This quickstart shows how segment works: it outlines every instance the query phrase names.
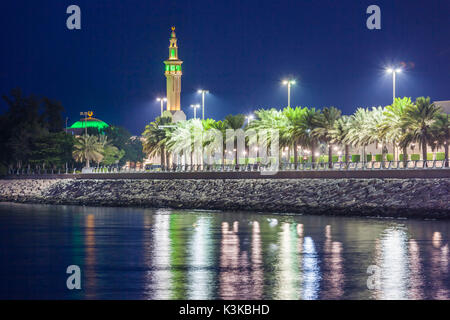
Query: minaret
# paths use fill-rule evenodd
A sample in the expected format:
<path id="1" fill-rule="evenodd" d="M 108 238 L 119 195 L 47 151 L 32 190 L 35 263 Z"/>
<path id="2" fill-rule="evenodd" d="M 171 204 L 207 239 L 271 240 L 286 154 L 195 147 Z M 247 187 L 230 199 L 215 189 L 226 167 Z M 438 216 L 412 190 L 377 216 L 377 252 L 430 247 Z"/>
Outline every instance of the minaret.
<path id="1" fill-rule="evenodd" d="M 181 79 L 182 73 L 181 64 L 184 62 L 178 59 L 178 53 L 177 40 L 175 32 L 175 27 L 172 27 L 169 49 L 169 56 L 168 60 L 164 61 L 165 67 L 165 74 L 167 81 L 167 110 L 173 112 L 181 110 L 180 105 Z"/>

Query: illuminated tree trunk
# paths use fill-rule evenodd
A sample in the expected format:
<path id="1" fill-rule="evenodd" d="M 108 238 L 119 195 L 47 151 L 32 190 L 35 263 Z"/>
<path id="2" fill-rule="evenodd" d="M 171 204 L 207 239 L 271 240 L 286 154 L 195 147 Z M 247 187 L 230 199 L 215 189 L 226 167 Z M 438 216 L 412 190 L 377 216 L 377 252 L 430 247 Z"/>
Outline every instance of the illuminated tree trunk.
<path id="1" fill-rule="evenodd" d="M 315 144 L 313 141 L 311 144 L 311 156 L 312 168 L 316 167 L 315 166 Z"/>
<path id="2" fill-rule="evenodd" d="M 423 167 L 427 167 L 427 144 L 426 139 L 422 139 L 422 153 L 423 163 Z"/>
<path id="3" fill-rule="evenodd" d="M 296 141 L 294 144 L 294 166 L 296 170 L 298 167 L 298 146 Z"/>
<path id="4" fill-rule="evenodd" d="M 402 150 L 403 154 L 403 165 L 405 169 L 407 165 L 407 146 L 405 146 L 407 145 L 403 146 Z"/>
<path id="5" fill-rule="evenodd" d="M 328 165 L 331 170 L 332 167 L 332 146 L 333 145 L 329 144 L 328 153 Z"/>
<path id="6" fill-rule="evenodd" d="M 160 153 L 160 159 L 161 169 L 163 169 L 165 165 L 165 153 L 164 148 L 161 148 Z"/>
<path id="7" fill-rule="evenodd" d="M 345 158 L 345 162 L 348 167 L 349 159 L 349 146 L 347 143 L 345 146 L 345 152 L 344 150 Z"/>
<path id="8" fill-rule="evenodd" d="M 449 167 L 449 148 L 448 141 L 446 141 L 444 145 L 445 162 L 445 167 Z"/>

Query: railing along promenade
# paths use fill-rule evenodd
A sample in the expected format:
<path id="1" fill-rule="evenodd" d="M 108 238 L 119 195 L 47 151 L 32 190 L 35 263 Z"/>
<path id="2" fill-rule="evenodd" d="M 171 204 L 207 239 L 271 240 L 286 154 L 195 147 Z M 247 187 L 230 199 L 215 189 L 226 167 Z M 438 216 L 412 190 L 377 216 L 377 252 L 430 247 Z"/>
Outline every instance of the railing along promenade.
<path id="1" fill-rule="evenodd" d="M 334 162 L 330 164 L 326 162 L 315 163 L 307 162 L 298 163 L 297 166 L 293 163 L 281 163 L 277 168 L 270 165 L 256 164 L 210 164 L 182 165 L 160 166 L 149 169 L 137 168 L 122 168 L 115 166 L 101 166 L 91 168 L 87 174 L 141 173 L 145 173 L 204 172 L 258 172 L 263 173 L 276 172 L 280 171 L 285 172 L 338 171 L 355 171 L 400 170 L 446 170 L 450 169 L 448 160 L 430 160 L 426 161 L 420 160 L 407 160 L 409 161 L 359 162 Z M 42 169 L 22 168 L 16 169 L 11 168 L 7 171 L 9 176 L 56 175 L 86 174 L 74 169 Z"/>

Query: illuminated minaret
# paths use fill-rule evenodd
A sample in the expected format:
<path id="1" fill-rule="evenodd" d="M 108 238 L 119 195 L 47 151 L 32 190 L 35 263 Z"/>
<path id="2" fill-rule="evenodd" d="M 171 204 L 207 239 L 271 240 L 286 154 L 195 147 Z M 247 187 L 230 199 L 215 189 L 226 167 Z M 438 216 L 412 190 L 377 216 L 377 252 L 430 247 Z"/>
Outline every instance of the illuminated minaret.
<path id="1" fill-rule="evenodd" d="M 164 61 L 165 67 L 165 74 L 167 81 L 167 110 L 173 112 L 181 110 L 180 105 L 181 79 L 182 73 L 181 64 L 184 62 L 178 59 L 178 53 L 177 40 L 175 32 L 175 27 L 172 27 L 169 49 L 169 56 L 168 60 Z"/>

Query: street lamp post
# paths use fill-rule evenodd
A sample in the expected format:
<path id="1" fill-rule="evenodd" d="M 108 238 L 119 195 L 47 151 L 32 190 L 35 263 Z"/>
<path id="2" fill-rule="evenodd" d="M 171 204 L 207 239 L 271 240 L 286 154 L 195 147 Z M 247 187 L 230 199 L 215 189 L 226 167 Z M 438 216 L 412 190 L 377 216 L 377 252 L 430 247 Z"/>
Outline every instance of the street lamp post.
<path id="1" fill-rule="evenodd" d="M 86 117 L 84 118 L 85 126 L 85 135 L 87 135 L 87 121 L 88 117 L 92 117 L 93 113 L 92 111 L 88 111 L 86 112 L 80 112 L 80 115 Z"/>
<path id="2" fill-rule="evenodd" d="M 197 91 L 199 92 L 198 93 L 202 95 L 202 120 L 204 120 L 204 116 L 205 100 L 205 94 L 210 93 L 208 92 L 210 91 L 201 89 Z"/>
<path id="3" fill-rule="evenodd" d="M 392 73 L 393 77 L 393 102 L 395 102 L 396 92 L 396 74 L 402 72 L 402 69 L 398 68 L 394 69 L 393 68 L 389 68 L 385 70 L 388 73 Z"/>
<path id="4" fill-rule="evenodd" d="M 200 107 L 200 105 L 198 104 L 194 104 L 196 105 L 191 105 L 191 108 L 195 109 L 194 110 L 194 119 L 196 119 L 196 109 Z"/>
<path id="5" fill-rule="evenodd" d="M 249 125 L 251 120 L 253 120 L 254 116 L 253 118 L 253 115 L 250 115 L 245 117 L 247 120 L 247 125 Z"/>
<path id="6" fill-rule="evenodd" d="M 283 85 L 287 85 L 288 89 L 288 107 L 290 107 L 290 97 L 291 85 L 295 85 L 296 83 L 296 81 L 292 79 L 288 79 L 290 80 L 285 80 L 283 81 Z"/>
<path id="7" fill-rule="evenodd" d="M 163 105 L 165 104 L 163 103 L 167 101 L 167 98 L 163 97 L 165 98 L 159 98 L 159 97 L 156 99 L 159 103 L 160 101 L 161 107 L 161 118 L 163 115 L 164 107 Z"/>

